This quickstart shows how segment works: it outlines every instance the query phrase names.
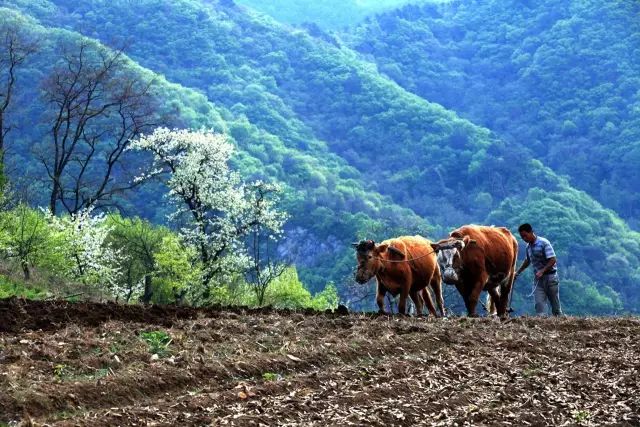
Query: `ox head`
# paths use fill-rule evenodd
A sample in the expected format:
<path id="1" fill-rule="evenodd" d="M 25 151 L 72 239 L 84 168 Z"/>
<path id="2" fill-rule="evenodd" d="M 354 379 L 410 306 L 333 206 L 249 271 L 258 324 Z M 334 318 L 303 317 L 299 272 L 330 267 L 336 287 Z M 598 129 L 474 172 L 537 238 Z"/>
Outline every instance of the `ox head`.
<path id="1" fill-rule="evenodd" d="M 460 279 L 463 265 L 462 256 L 462 252 L 465 248 L 472 241 L 467 235 L 463 238 L 453 238 L 442 240 L 436 243 L 432 243 L 431 245 L 433 249 L 437 254 L 437 259 L 442 275 L 443 280 L 446 284 L 455 285 Z"/>
<path id="2" fill-rule="evenodd" d="M 355 279 L 358 283 L 363 284 L 367 282 L 373 277 L 385 268 L 385 264 L 384 260 L 392 258 L 397 259 L 403 259 L 404 255 L 400 250 L 386 244 L 382 244 L 376 245 L 374 241 L 370 240 L 363 240 L 358 243 L 351 243 L 355 249 L 358 266 L 355 275 Z"/>

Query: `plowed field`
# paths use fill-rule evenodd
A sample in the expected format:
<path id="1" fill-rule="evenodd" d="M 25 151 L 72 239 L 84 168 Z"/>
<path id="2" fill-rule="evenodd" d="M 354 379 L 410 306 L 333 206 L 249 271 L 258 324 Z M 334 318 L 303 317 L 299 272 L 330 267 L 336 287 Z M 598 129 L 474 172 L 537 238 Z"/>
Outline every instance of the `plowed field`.
<path id="1" fill-rule="evenodd" d="M 633 318 L 581 318 L 547 319 L 515 318 L 502 322 L 492 319 L 447 318 L 403 318 L 357 314 L 340 315 L 261 310 L 237 310 L 128 306 L 86 303 L 34 302 L 13 299 L 0 301 L 0 424 L 73 425 L 414 425 L 640 425 L 640 320 Z M 151 331 L 171 339 L 155 347 L 148 340 Z"/>

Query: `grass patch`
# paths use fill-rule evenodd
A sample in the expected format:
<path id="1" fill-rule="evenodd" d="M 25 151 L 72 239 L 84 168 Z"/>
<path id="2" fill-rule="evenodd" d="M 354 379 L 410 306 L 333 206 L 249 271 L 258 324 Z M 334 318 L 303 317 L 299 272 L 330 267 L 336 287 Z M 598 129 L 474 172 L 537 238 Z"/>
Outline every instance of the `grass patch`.
<path id="1" fill-rule="evenodd" d="M 536 367 L 531 367 L 524 369 L 522 372 L 523 377 L 525 378 L 529 378 L 537 375 L 540 371 L 540 369 Z"/>
<path id="2" fill-rule="evenodd" d="M 64 364 L 56 364 L 53 370 L 54 374 L 57 378 L 62 379 L 69 376 L 70 374 L 68 367 Z"/>
<path id="3" fill-rule="evenodd" d="M 266 381 L 277 381 L 279 378 L 280 380 L 280 375 L 276 373 L 268 372 L 266 372 L 262 374 L 262 378 Z"/>
<path id="4" fill-rule="evenodd" d="M 143 340 L 148 344 L 150 353 L 155 354 L 161 357 L 166 356 L 169 352 L 168 347 L 172 340 L 172 339 L 166 332 L 162 331 L 151 331 L 149 332 L 142 332 L 140 335 Z"/>
<path id="5" fill-rule="evenodd" d="M 579 410 L 573 412 L 573 416 L 576 422 L 579 424 L 585 423 L 589 421 L 591 417 L 591 413 L 589 411 L 585 410 Z"/>
<path id="6" fill-rule="evenodd" d="M 46 298 L 48 294 L 47 290 L 36 286 L 30 286 L 10 279 L 5 276 L 0 276 L 0 298 L 18 297 L 35 300 L 40 300 Z"/>
<path id="7" fill-rule="evenodd" d="M 97 369 L 90 373 L 75 373 L 72 368 L 64 364 L 59 364 L 54 366 L 53 372 L 55 377 L 62 381 L 94 381 L 108 376 L 110 372 L 109 368 L 105 367 Z"/>

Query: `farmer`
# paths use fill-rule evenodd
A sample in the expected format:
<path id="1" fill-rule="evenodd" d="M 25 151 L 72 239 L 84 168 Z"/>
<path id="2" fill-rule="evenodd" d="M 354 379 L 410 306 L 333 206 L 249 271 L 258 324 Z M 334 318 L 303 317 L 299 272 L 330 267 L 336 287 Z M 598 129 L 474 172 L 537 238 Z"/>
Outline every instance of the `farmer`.
<path id="1" fill-rule="evenodd" d="M 553 248 L 548 240 L 535 234 L 531 225 L 526 223 L 519 226 L 518 231 L 523 241 L 527 243 L 526 252 L 526 258 L 515 274 L 516 279 L 531 263 L 533 266 L 535 275 L 534 278 L 534 289 L 532 294 L 535 298 L 535 309 L 537 315 L 544 315 L 547 299 L 551 305 L 553 316 L 559 316 L 563 315 L 561 308 L 559 297 L 559 282 L 557 272 L 557 267 L 556 256 Z"/>

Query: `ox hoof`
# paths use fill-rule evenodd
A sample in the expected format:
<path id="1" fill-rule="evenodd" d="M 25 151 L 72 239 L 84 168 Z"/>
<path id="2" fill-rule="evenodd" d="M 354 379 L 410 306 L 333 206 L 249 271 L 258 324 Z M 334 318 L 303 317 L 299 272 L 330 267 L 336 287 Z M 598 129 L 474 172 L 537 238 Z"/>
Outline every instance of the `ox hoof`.
<path id="1" fill-rule="evenodd" d="M 341 315 L 348 315 L 349 313 L 349 308 L 342 304 L 339 304 L 336 310 L 337 313 Z"/>

